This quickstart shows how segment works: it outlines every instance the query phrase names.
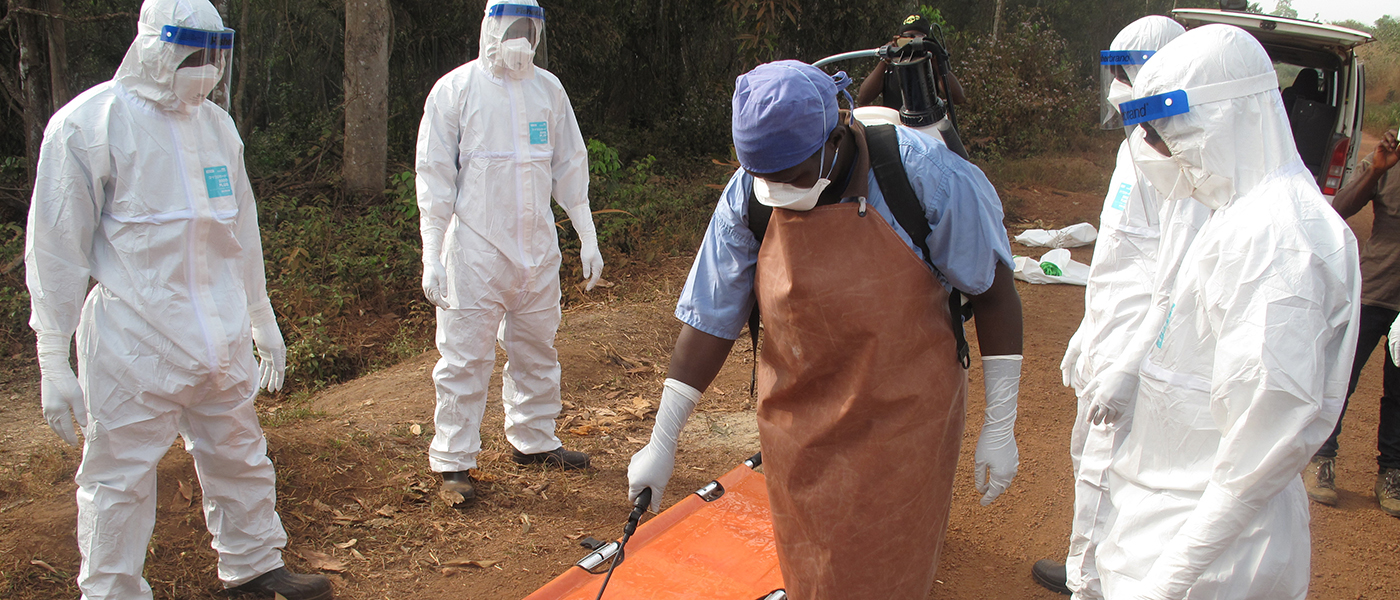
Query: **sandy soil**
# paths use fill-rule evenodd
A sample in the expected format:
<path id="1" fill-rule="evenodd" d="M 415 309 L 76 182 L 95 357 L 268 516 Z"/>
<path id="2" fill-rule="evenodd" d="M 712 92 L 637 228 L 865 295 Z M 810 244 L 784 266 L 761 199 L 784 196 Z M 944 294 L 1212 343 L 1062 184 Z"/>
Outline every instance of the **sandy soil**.
<path id="1" fill-rule="evenodd" d="M 279 511 L 292 539 L 286 557 L 294 569 L 330 572 L 340 598 L 522 598 L 565 570 L 586 552 L 577 545 L 580 537 L 616 538 L 627 513 L 625 471 L 628 459 L 645 441 L 678 324 L 670 315 L 690 261 L 684 256 L 623 277 L 566 312 L 558 340 L 567 407 L 559 425 L 566 445 L 592 453 L 596 470 L 572 474 L 510 464 L 499 405 L 499 367 L 484 431 L 481 502 L 461 513 L 440 502 L 425 456 L 432 429 L 434 351 L 319 394 L 305 406 L 266 397 L 260 405 L 279 478 Z M 1082 316 L 1082 287 L 1018 285 L 1026 313 L 1025 364 L 1017 435 L 1023 464 L 1012 488 L 991 507 L 980 507 L 972 483 L 972 451 L 981 421 L 981 373 L 973 361 L 967 425 L 951 521 L 934 598 L 1058 598 L 1030 581 L 1029 567 L 1037 558 L 1064 558 L 1073 497 L 1067 443 L 1076 405 L 1072 394 L 1060 385 L 1059 357 Z M 0 376 L 0 597 L 28 600 L 77 597 L 72 580 L 78 568 L 72 476 L 79 456 L 49 432 L 39 415 L 37 373 L 23 369 Z M 1393 598 L 1400 581 L 1396 568 L 1400 520 L 1381 514 L 1371 494 L 1380 383 L 1379 360 L 1369 363 L 1349 412 L 1338 465 L 1339 508 L 1313 505 L 1314 599 Z M 220 598 L 191 459 L 176 445 L 160 464 L 158 523 L 147 557 L 147 575 L 158 599 Z M 676 474 L 665 496 L 668 505 L 741 462 L 758 448 L 748 387 L 754 354 L 743 339 L 683 436 Z M 1013 223 L 1013 233 L 1037 220 L 1049 228 L 1098 219 L 1099 196 L 1024 188 L 1003 190 L 1026 222 Z M 1363 240 L 1369 231 L 1369 212 L 1352 223 Z M 1092 248 L 1075 249 L 1075 258 L 1088 263 Z M 1017 247 L 1018 252 L 1039 256 L 1043 251 Z"/>

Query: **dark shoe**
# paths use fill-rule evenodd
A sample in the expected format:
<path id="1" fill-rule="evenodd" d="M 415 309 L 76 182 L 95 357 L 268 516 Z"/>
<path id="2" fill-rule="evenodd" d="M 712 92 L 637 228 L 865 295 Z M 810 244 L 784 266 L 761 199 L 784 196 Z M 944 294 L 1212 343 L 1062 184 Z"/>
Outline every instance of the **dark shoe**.
<path id="1" fill-rule="evenodd" d="M 1400 469 L 1382 468 L 1379 473 L 1375 487 L 1375 494 L 1382 510 L 1391 516 L 1400 517 Z"/>
<path id="2" fill-rule="evenodd" d="M 329 600 L 333 598 L 333 590 L 329 579 L 322 575 L 292 573 L 283 566 L 260 576 L 246 583 L 228 590 L 232 595 L 255 595 L 267 598 L 273 598 L 275 594 L 279 594 L 287 600 Z"/>
<path id="3" fill-rule="evenodd" d="M 442 472 L 443 482 L 438 495 L 453 508 L 464 509 L 476 499 L 474 481 L 467 471 L 459 471 L 455 472 Z"/>
<path id="4" fill-rule="evenodd" d="M 525 454 L 517 449 L 513 449 L 513 461 L 518 464 L 525 465 L 540 464 L 574 470 L 583 469 L 590 467 L 590 457 L 586 453 L 568 450 L 561 447 L 550 451 L 532 454 Z"/>
<path id="5" fill-rule="evenodd" d="M 1308 497 L 1315 502 L 1334 507 L 1338 501 L 1338 495 L 1335 489 L 1335 459 L 1330 457 L 1314 456 L 1302 474 L 1303 480 Z"/>
<path id="6" fill-rule="evenodd" d="M 1046 559 L 1036 561 L 1032 568 L 1032 577 L 1041 586 L 1058 593 L 1071 596 L 1071 592 L 1066 583 L 1067 578 L 1065 565 Z"/>

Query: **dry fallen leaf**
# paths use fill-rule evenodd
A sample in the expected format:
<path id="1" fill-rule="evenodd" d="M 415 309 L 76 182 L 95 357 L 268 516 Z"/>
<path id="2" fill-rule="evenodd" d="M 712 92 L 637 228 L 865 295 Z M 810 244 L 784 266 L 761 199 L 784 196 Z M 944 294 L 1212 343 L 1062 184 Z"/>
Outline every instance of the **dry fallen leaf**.
<path id="1" fill-rule="evenodd" d="M 359 560 L 367 560 L 362 553 L 355 549 L 351 549 L 351 555 L 355 558 Z"/>
<path id="2" fill-rule="evenodd" d="M 582 533 L 575 534 L 570 534 L 563 536 L 568 539 L 573 540 L 578 540 L 585 535 Z"/>
<path id="3" fill-rule="evenodd" d="M 325 503 L 318 499 L 312 499 L 312 506 L 317 509 L 326 512 L 335 512 L 333 508 Z"/>
<path id="4" fill-rule="evenodd" d="M 525 492 L 532 494 L 542 494 L 551 486 L 550 482 L 543 482 L 538 484 L 532 485 L 525 488 Z"/>
<path id="5" fill-rule="evenodd" d="M 617 390 L 609 393 L 605 395 L 605 399 L 609 399 L 610 400 L 615 398 L 623 392 L 621 390 Z"/>
<path id="6" fill-rule="evenodd" d="M 279 593 L 274 592 L 274 600 L 287 600 L 286 598 Z"/>
<path id="7" fill-rule="evenodd" d="M 422 434 L 422 428 L 420 424 L 414 423 L 409 428 L 410 433 L 414 436 L 418 436 Z"/>
<path id="8" fill-rule="evenodd" d="M 344 572 L 346 568 L 343 562 L 327 554 L 313 550 L 303 549 L 295 552 L 307 561 L 312 569 L 331 572 Z"/>
<path id="9" fill-rule="evenodd" d="M 568 430 L 569 433 L 578 436 L 587 436 L 594 435 L 600 431 L 600 429 L 593 425 L 582 425 Z"/>
<path id="10" fill-rule="evenodd" d="M 338 543 L 334 544 L 335 547 L 341 549 L 347 549 L 351 548 L 356 545 L 358 541 L 356 538 L 353 538 L 348 541 L 343 543 Z"/>
<path id="11" fill-rule="evenodd" d="M 395 508 L 387 504 L 376 510 L 375 513 L 384 517 L 392 518 L 397 511 Z"/>
<path id="12" fill-rule="evenodd" d="M 189 483 L 183 480 L 178 480 L 178 486 L 180 497 L 183 499 L 186 506 L 191 506 L 193 499 L 193 490 Z"/>
<path id="13" fill-rule="evenodd" d="M 31 565 L 37 566 L 46 570 L 53 574 L 58 574 L 57 569 L 50 565 L 46 562 L 42 560 L 35 559 L 30 561 Z"/>
<path id="14" fill-rule="evenodd" d="M 440 499 L 446 503 L 449 507 L 453 507 L 464 502 L 466 498 L 461 494 L 455 491 L 443 490 L 439 490 L 438 494 Z"/>
<path id="15" fill-rule="evenodd" d="M 532 528 L 532 524 L 530 518 L 528 514 L 523 513 L 520 515 L 520 519 L 523 524 L 522 529 L 522 535 L 529 534 Z"/>

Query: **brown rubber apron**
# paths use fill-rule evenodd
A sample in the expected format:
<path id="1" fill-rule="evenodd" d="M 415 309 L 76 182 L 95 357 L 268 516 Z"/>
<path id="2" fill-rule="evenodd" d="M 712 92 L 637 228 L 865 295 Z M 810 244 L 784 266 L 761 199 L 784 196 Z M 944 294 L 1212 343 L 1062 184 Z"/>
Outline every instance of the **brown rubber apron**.
<path id="1" fill-rule="evenodd" d="M 842 203 L 800 212 L 774 208 L 759 255 L 755 288 L 766 334 L 758 369 L 758 425 L 781 570 L 788 595 L 795 600 L 840 599 L 923 600 L 933 584 L 948 518 L 964 419 L 967 377 L 956 356 L 946 292 L 926 265 L 873 208 L 860 217 L 858 203 Z"/>

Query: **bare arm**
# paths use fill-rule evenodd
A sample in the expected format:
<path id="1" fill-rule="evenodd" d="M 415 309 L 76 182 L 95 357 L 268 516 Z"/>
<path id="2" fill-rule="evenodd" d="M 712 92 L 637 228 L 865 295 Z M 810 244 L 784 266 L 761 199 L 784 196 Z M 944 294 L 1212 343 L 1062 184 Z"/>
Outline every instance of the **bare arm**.
<path id="1" fill-rule="evenodd" d="M 946 74 L 946 83 L 949 100 L 955 105 L 962 105 L 966 103 L 966 98 L 964 90 L 956 76 L 949 70 Z M 945 83 L 941 79 L 940 84 Z"/>
<path id="2" fill-rule="evenodd" d="M 994 283 L 984 294 L 968 296 L 976 317 L 978 342 L 981 356 L 1022 355 L 1022 343 L 1023 327 L 1021 302 L 1015 287 L 1012 272 L 1006 265 L 997 261 Z"/>
<path id="3" fill-rule="evenodd" d="M 862 106 L 871 104 L 882 93 L 886 66 L 886 62 L 880 60 L 870 74 L 865 78 L 857 95 L 856 101 L 858 106 Z"/>
<path id="4" fill-rule="evenodd" d="M 1374 199 L 1380 178 L 1397 162 L 1397 144 L 1395 130 L 1386 133 L 1370 157 L 1371 166 L 1363 170 L 1360 176 L 1338 191 L 1332 202 L 1334 209 L 1344 218 L 1348 218 L 1356 214 L 1369 202 Z"/>
<path id="5" fill-rule="evenodd" d="M 707 334 L 689 325 L 683 324 L 672 354 L 668 373 L 668 377 L 682 382 L 702 392 L 710 385 L 723 365 L 735 341 Z"/>

